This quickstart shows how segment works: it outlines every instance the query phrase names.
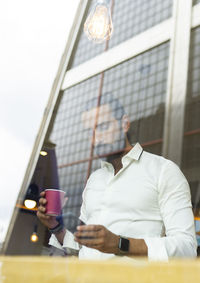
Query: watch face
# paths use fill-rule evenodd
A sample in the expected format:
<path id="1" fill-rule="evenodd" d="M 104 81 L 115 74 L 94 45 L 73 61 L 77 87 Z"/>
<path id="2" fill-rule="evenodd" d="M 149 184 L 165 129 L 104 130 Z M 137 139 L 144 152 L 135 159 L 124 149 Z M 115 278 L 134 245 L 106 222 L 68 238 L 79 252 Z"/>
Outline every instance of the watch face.
<path id="1" fill-rule="evenodd" d="M 125 238 L 120 237 L 122 238 L 120 238 L 119 249 L 124 252 L 128 252 L 129 250 L 129 240 Z"/>

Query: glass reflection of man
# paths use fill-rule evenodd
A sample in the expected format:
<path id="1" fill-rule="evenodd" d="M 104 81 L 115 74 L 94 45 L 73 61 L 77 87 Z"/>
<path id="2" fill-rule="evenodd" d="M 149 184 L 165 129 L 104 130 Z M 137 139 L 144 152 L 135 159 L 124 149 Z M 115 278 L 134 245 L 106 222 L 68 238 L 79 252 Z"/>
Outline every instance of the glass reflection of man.
<path id="1" fill-rule="evenodd" d="M 86 259 L 103 259 L 110 258 L 116 255 L 135 256 L 146 256 L 153 260 L 166 260 L 171 257 L 196 257 L 196 241 L 189 186 L 185 178 L 178 167 L 172 162 L 162 157 L 144 151 L 138 142 L 131 146 L 128 136 L 130 124 L 129 120 L 118 100 L 114 98 L 110 93 L 102 95 L 100 107 L 96 107 L 98 101 L 94 99 L 89 101 L 82 114 L 82 121 L 86 130 L 91 131 L 91 138 L 95 153 L 102 158 L 101 167 L 90 175 L 83 193 L 83 201 L 81 209 L 80 219 L 85 225 L 78 226 L 74 234 L 68 231 L 58 219 L 45 215 L 45 193 L 41 194 L 40 204 L 37 215 L 43 223 L 51 232 L 50 244 L 59 248 L 79 252 L 79 258 Z"/>
<path id="2" fill-rule="evenodd" d="M 117 99 L 113 98 L 110 93 L 106 93 L 101 99 L 101 106 L 97 108 L 95 105 L 97 105 L 97 99 L 91 99 L 85 106 L 82 115 L 81 119 L 86 132 L 87 130 L 90 134 L 91 138 L 94 148 L 95 153 L 103 159 L 109 160 L 110 162 L 116 160 L 121 160 L 121 155 L 131 149 L 132 147 L 127 137 L 127 134 L 130 124 L 128 116 L 125 114 L 124 109 L 121 105 Z"/>

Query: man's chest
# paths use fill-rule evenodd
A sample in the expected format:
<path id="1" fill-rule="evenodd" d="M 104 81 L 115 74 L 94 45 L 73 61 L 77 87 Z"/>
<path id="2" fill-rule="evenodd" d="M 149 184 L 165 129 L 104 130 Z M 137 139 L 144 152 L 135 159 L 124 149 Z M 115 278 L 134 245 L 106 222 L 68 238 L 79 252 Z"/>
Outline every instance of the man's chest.
<path id="1" fill-rule="evenodd" d="M 103 210 L 107 210 L 110 213 L 129 213 L 133 214 L 138 213 L 147 213 L 154 212 L 158 210 L 158 191 L 156 179 L 146 173 L 140 174 L 136 171 L 129 169 L 115 176 L 109 172 L 102 172 L 94 177 L 92 181 L 87 186 L 85 190 L 85 200 L 86 206 L 88 213 L 93 215 Z"/>

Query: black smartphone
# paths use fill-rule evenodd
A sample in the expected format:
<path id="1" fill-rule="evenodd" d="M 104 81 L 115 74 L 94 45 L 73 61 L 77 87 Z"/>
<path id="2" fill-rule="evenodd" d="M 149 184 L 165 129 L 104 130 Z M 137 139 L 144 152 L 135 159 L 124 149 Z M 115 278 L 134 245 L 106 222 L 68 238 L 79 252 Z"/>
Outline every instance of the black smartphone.
<path id="1" fill-rule="evenodd" d="M 78 225 L 76 226 L 86 225 L 83 221 L 79 219 L 78 221 Z M 84 236 L 86 237 L 82 236 L 84 237 L 79 237 L 79 239 L 93 239 L 93 237 Z"/>

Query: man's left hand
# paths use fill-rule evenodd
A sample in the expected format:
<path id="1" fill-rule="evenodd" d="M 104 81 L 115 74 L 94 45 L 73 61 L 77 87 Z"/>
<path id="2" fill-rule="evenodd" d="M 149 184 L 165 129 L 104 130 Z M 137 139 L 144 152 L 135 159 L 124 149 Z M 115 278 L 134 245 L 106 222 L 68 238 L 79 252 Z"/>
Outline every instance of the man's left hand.
<path id="1" fill-rule="evenodd" d="M 105 253 L 110 253 L 117 254 L 118 252 L 118 248 L 119 236 L 118 236 L 114 234 L 103 226 L 101 225 L 82 225 L 84 226 L 79 226 L 78 225 L 77 230 L 74 234 L 75 238 L 75 241 L 82 245 L 87 246 L 85 247 L 93 248 Z"/>

